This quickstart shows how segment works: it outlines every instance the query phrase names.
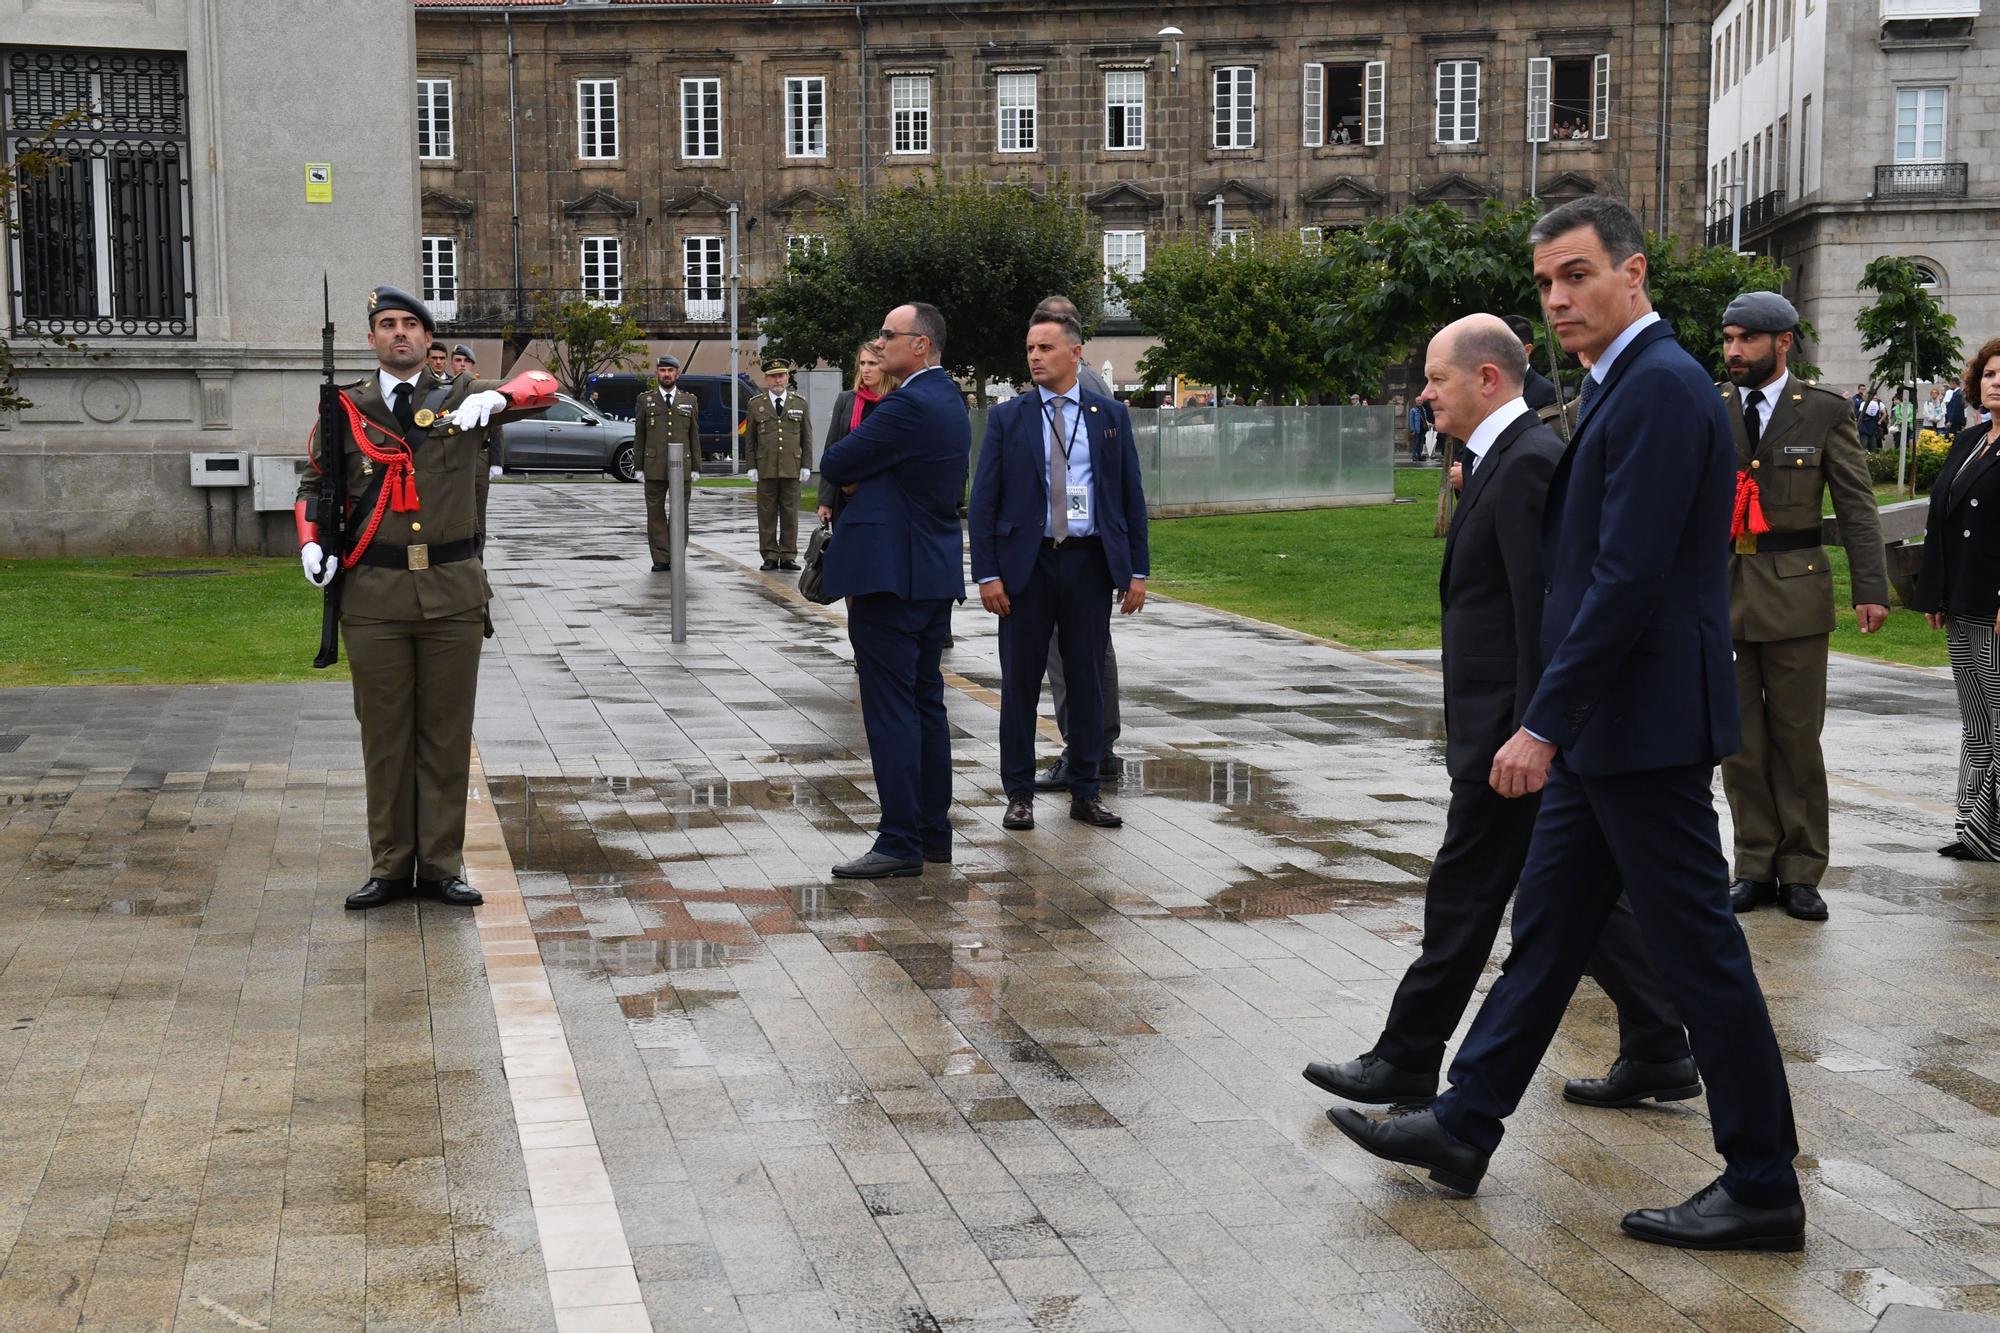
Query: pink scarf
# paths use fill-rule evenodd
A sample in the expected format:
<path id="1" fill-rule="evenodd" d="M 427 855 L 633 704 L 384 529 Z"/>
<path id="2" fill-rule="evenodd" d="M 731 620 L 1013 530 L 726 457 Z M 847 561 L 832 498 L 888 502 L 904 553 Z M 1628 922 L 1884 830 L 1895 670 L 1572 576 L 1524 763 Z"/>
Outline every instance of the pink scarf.
<path id="1" fill-rule="evenodd" d="M 850 430 L 856 429 L 861 423 L 867 406 L 879 402 L 882 396 L 862 386 L 857 386 L 854 392 L 854 401 L 850 421 Z"/>

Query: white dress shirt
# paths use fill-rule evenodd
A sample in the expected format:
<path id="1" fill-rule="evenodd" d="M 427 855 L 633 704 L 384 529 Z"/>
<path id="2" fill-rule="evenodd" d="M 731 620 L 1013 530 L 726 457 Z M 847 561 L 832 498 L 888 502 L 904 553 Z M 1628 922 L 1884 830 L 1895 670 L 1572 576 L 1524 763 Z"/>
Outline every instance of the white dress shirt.
<path id="1" fill-rule="evenodd" d="M 394 389 L 397 385 L 406 383 L 412 386 L 411 402 L 414 410 L 416 399 L 417 382 L 425 375 L 425 368 L 420 368 L 406 379 L 400 379 L 392 375 L 384 368 L 378 367 L 379 389 L 384 402 L 393 411 L 395 403 Z"/>
<path id="2" fill-rule="evenodd" d="M 1474 462 L 1471 470 L 1475 471 L 1493 445 L 1512 422 L 1530 411 L 1522 396 L 1517 395 L 1497 408 L 1480 423 L 1465 442 L 1465 450 L 1473 456 Z"/>
<path id="3" fill-rule="evenodd" d="M 1610 345 L 1591 367 L 1590 374 L 1599 384 L 1603 384 L 1610 368 L 1640 332 L 1660 321 L 1661 317 L 1654 311 L 1649 311 L 1630 324 Z"/>
<path id="4" fill-rule="evenodd" d="M 1768 384 L 1753 390 L 1741 390 L 1747 396 L 1750 391 L 1759 392 L 1762 396 L 1761 402 L 1755 405 L 1755 409 L 1759 414 L 1759 440 L 1768 433 L 1775 405 L 1783 391 L 1789 378 L 1788 371 L 1780 370 L 1776 378 Z"/>

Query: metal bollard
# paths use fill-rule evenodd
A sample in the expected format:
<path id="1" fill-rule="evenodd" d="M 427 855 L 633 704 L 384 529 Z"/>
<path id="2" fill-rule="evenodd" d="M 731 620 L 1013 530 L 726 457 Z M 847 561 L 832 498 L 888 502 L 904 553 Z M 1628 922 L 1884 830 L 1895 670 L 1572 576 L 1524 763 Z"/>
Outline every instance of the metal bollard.
<path id="1" fill-rule="evenodd" d="M 676 446 L 669 449 L 669 491 L 670 541 L 673 557 L 670 579 L 671 611 L 671 638 L 675 644 L 686 643 L 686 529 L 688 520 L 685 451 Z"/>

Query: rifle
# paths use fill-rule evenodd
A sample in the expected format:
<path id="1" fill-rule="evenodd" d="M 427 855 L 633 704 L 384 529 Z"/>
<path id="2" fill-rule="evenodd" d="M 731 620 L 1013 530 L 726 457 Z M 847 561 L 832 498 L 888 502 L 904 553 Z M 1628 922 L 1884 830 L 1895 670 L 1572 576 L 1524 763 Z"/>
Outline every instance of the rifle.
<path id="1" fill-rule="evenodd" d="M 323 610 L 320 645 L 312 666 L 320 670 L 337 663 L 339 656 L 338 630 L 342 587 L 347 572 L 345 446 L 349 425 L 335 377 L 334 356 L 334 328 L 330 307 L 330 286 L 323 272 L 323 309 L 322 348 L 324 381 L 320 390 L 318 424 L 316 435 L 321 473 L 321 489 L 312 513 L 324 555 L 340 560 L 334 576 L 323 591 Z"/>

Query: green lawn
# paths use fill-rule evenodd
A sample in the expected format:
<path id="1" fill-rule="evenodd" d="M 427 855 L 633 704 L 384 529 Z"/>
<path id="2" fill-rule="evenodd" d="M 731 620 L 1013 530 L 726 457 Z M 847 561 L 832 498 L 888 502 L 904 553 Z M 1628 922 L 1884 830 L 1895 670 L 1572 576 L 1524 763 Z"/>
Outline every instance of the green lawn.
<path id="1" fill-rule="evenodd" d="M 83 684 L 171 684 L 346 679 L 345 662 L 324 672 L 310 667 L 318 642 L 322 596 L 304 582 L 296 558 L 236 559 L 204 559 L 0 560 L 0 686 Z"/>
<path id="2" fill-rule="evenodd" d="M 1398 470 L 1397 492 L 1413 504 L 1155 521 L 1150 528 L 1154 591 L 1274 622 L 1364 649 L 1435 647 L 1439 641 L 1438 573 L 1444 542 L 1432 536 L 1438 473 L 1430 470 Z M 1833 650 L 1917 665 L 1945 665 L 1943 634 L 1931 631 L 1920 616 L 1898 606 L 1880 634 L 1862 637 L 1846 609 L 1831 644 Z M 1847 566 L 1844 550 L 1832 548 L 1838 605 L 1847 607 Z"/>

